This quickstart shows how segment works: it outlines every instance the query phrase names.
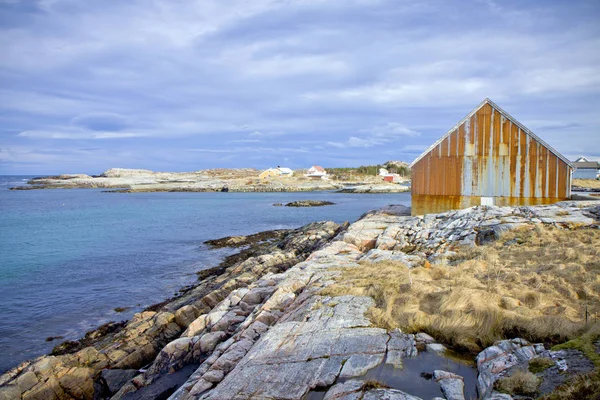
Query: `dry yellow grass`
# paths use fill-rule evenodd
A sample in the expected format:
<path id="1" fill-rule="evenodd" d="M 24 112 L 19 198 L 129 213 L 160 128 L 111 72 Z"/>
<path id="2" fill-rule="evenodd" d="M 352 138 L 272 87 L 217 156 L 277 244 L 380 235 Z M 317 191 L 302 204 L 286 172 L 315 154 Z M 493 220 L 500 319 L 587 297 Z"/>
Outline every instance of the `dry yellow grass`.
<path id="1" fill-rule="evenodd" d="M 600 189 L 600 180 L 586 179 L 574 179 L 572 183 L 573 186 L 584 188 Z"/>
<path id="2" fill-rule="evenodd" d="M 499 391 L 513 395 L 522 395 L 527 396 L 536 394 L 541 381 L 541 380 L 529 371 L 518 370 L 509 377 L 503 377 L 496 382 L 495 387 Z"/>
<path id="3" fill-rule="evenodd" d="M 398 262 L 361 263 L 361 267 L 344 269 L 337 283 L 324 289 L 322 294 L 333 296 L 345 294 L 366 295 L 373 297 L 377 305 L 369 312 L 372 323 L 385 328 L 400 328 L 406 332 L 426 331 L 438 339 L 457 348 L 476 352 L 500 339 L 511 337 L 523 337 L 532 341 L 559 343 L 576 336 L 584 327 L 586 304 L 591 320 L 600 312 L 600 230 L 583 229 L 572 231 L 537 227 L 507 233 L 502 239 L 490 245 L 460 250 L 449 265 L 435 265 L 411 269 Z M 516 238 L 523 244 L 503 245 L 507 241 Z"/>

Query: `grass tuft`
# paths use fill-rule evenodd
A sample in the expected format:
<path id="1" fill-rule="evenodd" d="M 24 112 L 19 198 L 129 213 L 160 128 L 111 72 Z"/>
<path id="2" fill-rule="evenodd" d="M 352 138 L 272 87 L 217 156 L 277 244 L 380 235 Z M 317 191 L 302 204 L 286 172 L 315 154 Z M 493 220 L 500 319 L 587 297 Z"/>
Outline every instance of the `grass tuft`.
<path id="1" fill-rule="evenodd" d="M 537 393 L 541 380 L 529 371 L 517 370 L 510 376 L 501 378 L 496 382 L 494 386 L 498 391 L 514 395 L 518 395 L 529 396 L 534 395 Z"/>
<path id="2" fill-rule="evenodd" d="M 555 365 L 555 362 L 549 358 L 545 357 L 540 357 L 529 360 L 528 371 L 534 374 L 542 372 L 549 368 L 550 368 Z"/>
<path id="3" fill-rule="evenodd" d="M 600 229 L 563 230 L 551 227 L 537 226 L 507 233 L 500 240 L 489 245 L 457 250 L 449 265 L 432 264 L 427 268 L 422 267 L 411 269 L 397 261 L 361 262 L 359 268 L 341 268 L 337 283 L 323 289 L 323 295 L 336 296 L 348 294 L 370 296 L 375 300 L 375 306 L 368 313 L 374 325 L 387 329 L 400 328 L 405 332 L 426 332 L 458 350 L 468 350 L 475 353 L 501 339 L 521 337 L 533 342 L 542 342 L 551 345 L 573 339 L 585 331 L 585 317 L 586 307 L 590 315 L 600 315 Z M 504 245 L 514 239 L 519 239 L 519 245 Z"/>

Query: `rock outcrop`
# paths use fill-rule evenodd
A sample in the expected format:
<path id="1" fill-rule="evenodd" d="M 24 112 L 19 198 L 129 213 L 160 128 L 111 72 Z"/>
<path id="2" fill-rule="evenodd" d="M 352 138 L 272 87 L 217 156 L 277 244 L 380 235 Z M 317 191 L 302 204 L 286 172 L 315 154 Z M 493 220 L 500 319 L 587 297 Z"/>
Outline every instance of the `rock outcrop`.
<path id="1" fill-rule="evenodd" d="M 540 357 L 550 361 L 553 365 L 535 374 L 539 382 L 539 395 L 550 394 L 555 388 L 563 384 L 570 378 L 576 375 L 588 373 L 594 369 L 594 363 L 578 350 L 564 350 L 554 351 L 545 349 L 543 344 L 532 344 L 523 339 L 517 338 L 509 340 L 500 341 L 482 351 L 477 357 L 477 362 L 479 374 L 478 379 L 478 391 L 482 398 L 509 400 L 514 399 L 511 395 L 494 390 L 495 385 L 500 379 L 508 377 L 518 371 L 527 371 L 531 361 Z"/>
<path id="2" fill-rule="evenodd" d="M 198 355 L 210 352 L 243 321 L 255 306 L 276 291 L 275 281 L 250 291 L 247 287 L 264 275 L 282 272 L 299 262 L 337 235 L 345 226 L 330 222 L 319 222 L 286 232 L 280 239 L 251 250 L 243 261 L 227 264 L 228 268 L 214 268 L 215 275 L 204 274 L 204 280 L 196 286 L 187 289 L 183 295 L 137 314 L 126 325 L 110 330 L 92 332 L 79 342 L 71 342 L 57 347 L 56 355 L 45 356 L 23 363 L 0 377 L 0 398 L 47 399 L 92 399 L 94 395 L 94 381 L 104 380 L 99 386 L 111 396 L 125 379 L 122 371 L 138 370 L 152 363 L 150 371 L 159 374 L 198 360 L 191 349 L 196 349 Z M 214 307 L 228 297 L 239 307 L 240 314 L 228 313 L 225 306 Z M 164 354 L 179 355 L 177 362 L 170 360 Z M 119 371 L 120 378 L 104 371 Z M 199 331 L 206 333 L 198 337 L 193 339 Z M 268 315 L 264 314 L 261 318 L 268 320 Z"/>
<path id="3" fill-rule="evenodd" d="M 481 207 L 411 218 L 403 207 L 391 207 L 367 214 L 348 228 L 330 222 L 312 224 L 267 244 L 268 252 L 257 251 L 254 255 L 206 276 L 201 284 L 155 309 L 139 314 L 122 329 L 75 353 L 45 357 L 26 363 L 4 375 L 0 380 L 0 395 L 9 398 L 40 399 L 93 398 L 95 380 L 110 391 L 113 399 L 140 398 L 162 379 L 189 366 L 199 366 L 171 396 L 172 400 L 203 399 L 301 399 L 313 390 L 325 391 L 326 399 L 418 399 L 418 393 L 404 393 L 401 388 L 377 387 L 361 379 L 369 371 L 383 365 L 402 367 L 407 358 L 416 356 L 419 348 L 436 348 L 434 339 L 423 333 L 415 335 L 374 327 L 365 312 L 375 304 L 371 297 L 344 295 L 332 297 L 321 294 L 345 269 L 360 268 L 363 260 L 400 260 L 410 267 L 437 262 L 451 256 L 456 246 L 475 246 L 481 232 L 500 232 L 519 227 L 546 224 L 568 229 L 599 226 L 600 208 L 596 203 L 563 202 L 555 205 L 532 207 Z M 479 371 L 478 389 L 482 398 L 511 398 L 494 391 L 494 383 L 510 369 L 545 353 L 543 346 L 530 344 L 519 338 L 500 342 L 482 352 L 477 359 Z M 462 378 L 446 371 L 436 370 L 433 375 L 447 399 L 460 399 L 463 392 Z M 132 369 L 140 372 L 123 385 Z M 106 370 L 120 370 L 112 375 Z"/>
<path id="4" fill-rule="evenodd" d="M 285 206 L 290 207 L 316 207 L 330 205 L 334 205 L 335 203 L 328 201 L 305 200 L 298 200 L 300 201 L 296 201 L 285 204 Z"/>
<path id="5" fill-rule="evenodd" d="M 385 184 L 372 184 L 364 185 L 350 186 L 342 188 L 339 192 L 342 193 L 363 193 L 361 194 L 370 193 L 396 193 L 409 192 L 411 187 L 398 184 L 387 183 Z"/>

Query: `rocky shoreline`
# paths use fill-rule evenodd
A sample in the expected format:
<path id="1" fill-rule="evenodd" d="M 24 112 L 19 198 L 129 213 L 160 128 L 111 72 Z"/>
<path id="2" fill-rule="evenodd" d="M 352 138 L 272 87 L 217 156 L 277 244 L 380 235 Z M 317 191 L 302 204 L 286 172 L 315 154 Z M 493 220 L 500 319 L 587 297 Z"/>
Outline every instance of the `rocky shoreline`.
<path id="1" fill-rule="evenodd" d="M 418 392 L 407 393 L 403 388 L 362 379 L 369 371 L 386 365 L 396 371 L 420 354 L 444 353 L 446 346 L 424 332 L 405 333 L 398 329 L 387 329 L 374 325 L 368 313 L 376 301 L 368 295 L 327 295 L 327 289 L 332 287 L 345 271 L 360 268 L 363 262 L 399 261 L 411 269 L 447 262 L 459 247 L 477 247 L 500 237 L 503 232 L 524 228 L 551 226 L 557 229 L 599 229 L 600 207 L 597 202 L 563 202 L 555 205 L 531 207 L 482 207 L 412 218 L 408 208 L 401 206 L 391 206 L 366 214 L 351 226 L 325 222 L 312 223 L 296 230 L 275 231 L 250 237 L 223 238 L 209 243 L 214 246 L 241 247 L 242 252 L 225 260 L 224 264 L 202 273 L 200 282 L 184 290 L 182 294 L 135 315 L 130 322 L 105 327 L 89 334 L 81 341 L 57 347 L 54 354 L 23 363 L 0 377 L 0 399 L 133 399 L 168 398 L 175 400 L 192 399 L 420 399 Z M 497 391 L 496 382 L 542 357 L 553 361 L 552 366 L 539 374 L 546 394 L 561 383 L 550 378 L 557 374 L 586 374 L 594 365 L 578 351 L 549 350 L 542 344 L 531 344 L 520 338 L 507 338 L 480 352 L 477 358 L 477 391 L 482 399 L 508 400 L 514 397 Z M 430 384 L 439 386 L 439 399 L 464 399 L 466 379 L 455 372 L 436 369 L 424 372 Z"/>
<path id="2" fill-rule="evenodd" d="M 28 181 L 26 185 L 9 188 L 13 190 L 69 189 L 84 188 L 100 188 L 112 193 L 169 192 L 292 192 L 331 191 L 338 190 L 351 193 L 394 193 L 408 191 L 406 187 L 397 184 L 380 182 L 376 184 L 365 184 L 365 182 L 349 182 L 325 180 L 311 180 L 302 176 L 286 178 L 271 178 L 264 180 L 258 179 L 259 171 L 252 169 L 222 170 L 211 170 L 179 173 L 155 172 L 147 170 L 121 169 L 114 168 L 106 171 L 97 177 L 83 174 L 62 175 L 34 178 Z"/>

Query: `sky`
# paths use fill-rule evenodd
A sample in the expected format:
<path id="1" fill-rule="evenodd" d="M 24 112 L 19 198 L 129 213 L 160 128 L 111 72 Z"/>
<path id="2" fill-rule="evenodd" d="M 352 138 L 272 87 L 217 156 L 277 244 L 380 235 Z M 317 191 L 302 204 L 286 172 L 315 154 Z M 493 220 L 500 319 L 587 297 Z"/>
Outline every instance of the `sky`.
<path id="1" fill-rule="evenodd" d="M 326 167 L 347 167 L 401 160 L 410 162 L 488 97 L 570 160 L 582 155 L 600 160 L 600 1 L 582 0 L 199 0 L 0 0 L 0 174 L 99 173 L 111 167 L 152 169 L 158 171 L 193 171 L 202 169 L 250 167 L 260 169 L 281 165 L 295 169 L 319 165 Z"/>

